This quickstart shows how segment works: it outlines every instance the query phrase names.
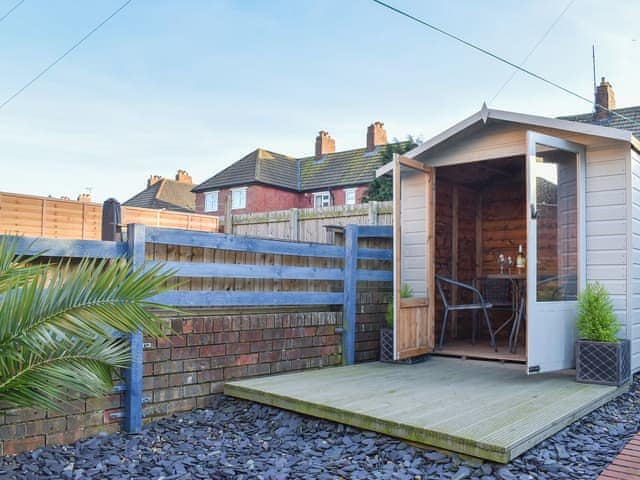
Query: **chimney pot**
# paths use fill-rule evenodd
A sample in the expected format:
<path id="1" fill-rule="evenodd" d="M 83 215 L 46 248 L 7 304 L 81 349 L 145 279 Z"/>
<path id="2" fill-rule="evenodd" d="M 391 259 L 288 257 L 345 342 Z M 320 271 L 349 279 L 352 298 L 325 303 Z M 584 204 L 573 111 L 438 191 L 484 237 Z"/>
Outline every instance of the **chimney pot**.
<path id="1" fill-rule="evenodd" d="M 182 183 L 192 184 L 193 182 L 192 178 L 185 170 L 179 169 L 176 174 L 175 179 L 177 182 Z"/>
<path id="2" fill-rule="evenodd" d="M 615 95 L 611 84 L 602 76 L 600 85 L 597 87 L 595 100 L 597 105 L 594 115 L 594 120 L 605 120 L 609 118 L 609 112 L 606 110 L 612 110 L 616 108 Z"/>
<path id="3" fill-rule="evenodd" d="M 373 151 L 378 146 L 387 144 L 387 134 L 383 123 L 379 121 L 376 121 L 368 127 L 367 132 L 367 151 Z"/>
<path id="4" fill-rule="evenodd" d="M 325 155 L 329 153 L 334 153 L 336 150 L 335 144 L 335 140 L 331 137 L 327 131 L 321 130 L 316 138 L 315 147 L 315 157 L 320 158 Z"/>
<path id="5" fill-rule="evenodd" d="M 147 183 L 147 187 L 149 187 L 162 180 L 162 177 L 158 175 L 151 175 L 148 180 Z"/>
<path id="6" fill-rule="evenodd" d="M 91 202 L 91 195 L 88 193 L 82 193 L 77 196 L 77 201 L 83 203 L 87 203 Z"/>

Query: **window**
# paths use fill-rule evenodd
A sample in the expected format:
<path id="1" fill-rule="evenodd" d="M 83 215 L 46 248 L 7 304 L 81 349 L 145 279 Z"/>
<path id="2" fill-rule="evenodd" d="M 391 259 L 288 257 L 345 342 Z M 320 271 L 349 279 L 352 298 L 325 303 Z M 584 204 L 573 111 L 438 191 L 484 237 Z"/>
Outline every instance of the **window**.
<path id="1" fill-rule="evenodd" d="M 345 205 L 355 205 L 356 203 L 356 188 L 350 188 L 348 189 L 344 189 L 345 199 Z"/>
<path id="2" fill-rule="evenodd" d="M 330 194 L 327 190 L 326 192 L 318 192 L 313 194 L 314 196 L 314 207 L 316 208 L 330 206 L 331 204 L 331 199 Z"/>
<path id="3" fill-rule="evenodd" d="M 219 191 L 211 191 L 209 192 L 205 192 L 204 201 L 204 211 L 207 212 L 218 211 L 218 197 Z"/>
<path id="4" fill-rule="evenodd" d="M 241 209 L 246 208 L 246 198 L 247 188 L 245 187 L 243 188 L 233 189 L 231 190 L 232 198 L 232 209 Z"/>

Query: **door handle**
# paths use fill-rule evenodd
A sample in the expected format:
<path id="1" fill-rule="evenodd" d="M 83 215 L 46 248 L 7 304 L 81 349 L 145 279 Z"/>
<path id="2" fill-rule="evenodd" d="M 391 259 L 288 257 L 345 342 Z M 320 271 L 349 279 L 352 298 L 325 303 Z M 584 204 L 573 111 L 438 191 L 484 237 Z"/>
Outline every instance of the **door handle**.
<path id="1" fill-rule="evenodd" d="M 538 215 L 538 212 L 534 204 L 532 202 L 530 205 L 531 219 L 537 219 Z"/>

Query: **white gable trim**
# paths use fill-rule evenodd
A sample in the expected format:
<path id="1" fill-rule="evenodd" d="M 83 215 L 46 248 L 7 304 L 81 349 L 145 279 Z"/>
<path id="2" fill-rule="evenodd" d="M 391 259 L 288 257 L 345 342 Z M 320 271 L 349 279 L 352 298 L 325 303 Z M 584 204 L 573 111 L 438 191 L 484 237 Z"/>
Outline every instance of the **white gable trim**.
<path id="1" fill-rule="evenodd" d="M 524 114 L 492 109 L 488 109 L 483 103 L 483 108 L 474 114 L 404 154 L 405 157 L 414 158 L 440 144 L 469 127 L 481 121 L 485 123 L 490 119 L 567 131 L 582 134 L 602 137 L 629 142 L 637 149 L 640 147 L 640 142 L 628 131 L 614 128 L 540 116 Z"/>

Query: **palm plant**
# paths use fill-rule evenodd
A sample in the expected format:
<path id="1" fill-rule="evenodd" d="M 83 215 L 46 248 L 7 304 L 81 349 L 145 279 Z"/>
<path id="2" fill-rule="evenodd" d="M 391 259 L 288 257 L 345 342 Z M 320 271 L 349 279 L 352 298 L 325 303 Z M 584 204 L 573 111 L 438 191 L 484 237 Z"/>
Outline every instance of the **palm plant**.
<path id="1" fill-rule="evenodd" d="M 83 260 L 74 264 L 70 261 L 53 264 L 44 262 L 41 255 L 26 257 L 17 255 L 18 238 L 4 236 L 0 242 L 0 402 L 16 407 L 28 407 L 60 409 L 61 405 L 80 395 L 101 396 L 113 391 L 113 378 L 117 375 L 119 368 L 126 367 L 130 356 L 128 340 L 123 334 L 139 332 L 152 337 L 163 336 L 163 321 L 151 308 L 169 309 L 147 300 L 165 289 L 166 281 L 172 274 L 161 267 L 133 270 L 129 261 Z"/>

